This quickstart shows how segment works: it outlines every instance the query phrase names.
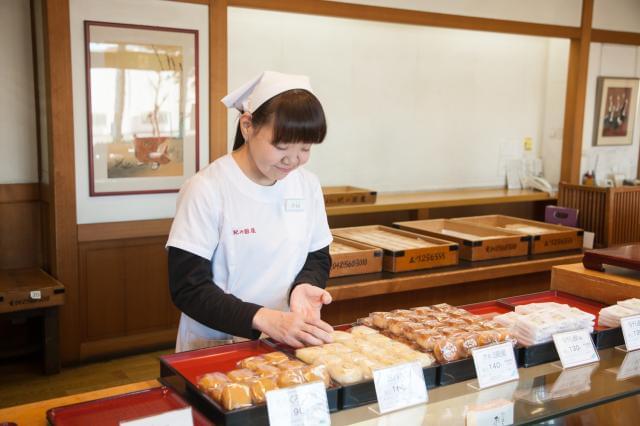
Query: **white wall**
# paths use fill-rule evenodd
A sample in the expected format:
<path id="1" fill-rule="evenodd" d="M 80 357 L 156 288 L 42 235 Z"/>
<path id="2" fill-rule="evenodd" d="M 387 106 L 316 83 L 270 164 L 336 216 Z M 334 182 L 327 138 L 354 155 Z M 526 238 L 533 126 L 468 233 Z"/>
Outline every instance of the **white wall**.
<path id="1" fill-rule="evenodd" d="M 309 168 L 318 174 L 324 185 L 359 185 L 382 191 L 402 191 L 504 185 L 503 159 L 520 152 L 524 137 L 533 137 L 536 155 L 549 152 L 544 168 L 554 175 L 559 175 L 559 159 L 553 156 L 563 119 L 568 41 L 542 38 L 363 21 L 235 8 L 229 8 L 229 88 L 235 88 L 264 69 L 308 74 L 328 116 L 329 130 L 325 143 L 314 149 Z M 236 112 L 229 112 L 229 145 L 234 135 Z"/>
<path id="2" fill-rule="evenodd" d="M 581 168 L 581 175 L 587 171 L 595 169 L 598 182 L 605 178 L 612 173 L 621 173 L 630 178 L 636 178 L 639 154 L 640 138 L 640 112 L 636 109 L 635 127 L 633 137 L 633 144 L 628 146 L 596 147 L 592 146 L 597 76 L 626 77 L 640 77 L 640 47 L 597 43 L 592 43 L 590 49 L 588 78 L 583 133 L 583 142 Z"/>
<path id="3" fill-rule="evenodd" d="M 362 0 L 332 0 L 341 2 L 404 9 L 487 18 L 569 26 L 580 26 L 582 1 L 583 0 L 454 0 Z M 614 0 L 619 1 L 633 2 L 636 0 Z M 610 0 L 601 0 L 606 3 Z"/>
<path id="4" fill-rule="evenodd" d="M 593 28 L 619 31 L 640 32 L 640 1 L 636 0 L 595 0 L 593 14 Z"/>
<path id="5" fill-rule="evenodd" d="M 177 193 L 115 196 L 89 197 L 88 141 L 86 111 L 85 69 L 83 21 L 87 20 L 192 29 L 199 29 L 199 60 L 200 168 L 208 164 L 209 128 L 209 80 L 208 6 L 170 1 L 144 0 L 70 0 L 70 21 L 73 89 L 74 97 L 73 104 L 75 149 L 77 216 L 78 224 L 152 219 L 174 217 Z"/>
<path id="6" fill-rule="evenodd" d="M 36 120 L 31 35 L 29 0 L 12 0 L 10 1 L 0 1 L 0 51 L 2 55 L 0 66 L 0 184 L 23 183 L 38 183 L 37 159 Z"/>

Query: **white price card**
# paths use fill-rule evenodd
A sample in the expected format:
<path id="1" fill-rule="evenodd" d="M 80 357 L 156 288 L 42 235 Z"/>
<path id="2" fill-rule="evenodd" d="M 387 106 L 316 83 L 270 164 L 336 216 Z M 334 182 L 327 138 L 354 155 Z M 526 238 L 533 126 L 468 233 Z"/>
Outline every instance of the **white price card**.
<path id="1" fill-rule="evenodd" d="M 310 426 L 321 425 L 331 425 L 327 396 L 323 382 L 312 382 L 314 383 L 300 385 L 295 387 L 273 390 L 266 393 L 266 398 L 269 422 L 272 425 Z"/>
<path id="2" fill-rule="evenodd" d="M 120 422 L 120 426 L 193 426 L 193 416 L 191 407 L 187 407 L 187 408 L 175 410 L 164 413 L 135 420 Z"/>
<path id="3" fill-rule="evenodd" d="M 640 349 L 640 315 L 635 315 L 633 316 L 625 317 L 620 320 L 621 325 L 626 348 L 627 351 L 632 351 Z"/>
<path id="4" fill-rule="evenodd" d="M 478 385 L 480 389 L 519 379 L 519 375 L 516 362 L 512 343 L 506 342 L 504 343 L 482 347 L 473 350 L 472 354 L 478 380 Z"/>
<path id="5" fill-rule="evenodd" d="M 428 401 L 428 396 L 422 368 L 418 362 L 412 362 L 374 370 L 373 375 L 374 382 L 379 408 L 381 414 L 418 404 L 423 403 Z"/>
<path id="6" fill-rule="evenodd" d="M 617 380 L 625 380 L 629 378 L 635 377 L 640 375 L 640 351 L 636 351 L 632 352 L 628 352 L 625 357 L 617 373 Z"/>
<path id="7" fill-rule="evenodd" d="M 508 401 L 503 399 L 499 399 L 486 404 L 469 407 L 466 416 L 466 426 L 503 426 L 512 425 L 514 422 L 514 405 L 513 401 Z"/>
<path id="8" fill-rule="evenodd" d="M 585 329 L 554 334 L 553 339 L 554 343 L 562 364 L 562 368 L 568 368 L 599 361 L 599 357 L 592 340 L 590 333 Z"/>

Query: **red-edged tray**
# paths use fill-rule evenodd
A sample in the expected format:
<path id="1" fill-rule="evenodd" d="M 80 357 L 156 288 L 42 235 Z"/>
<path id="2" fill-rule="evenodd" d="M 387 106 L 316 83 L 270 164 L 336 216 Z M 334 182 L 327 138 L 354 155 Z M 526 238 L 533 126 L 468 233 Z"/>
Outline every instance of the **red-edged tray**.
<path id="1" fill-rule="evenodd" d="M 599 312 L 605 305 L 599 302 L 556 290 L 548 291 L 500 299 L 499 298 L 498 302 L 511 306 L 515 309 L 515 306 L 530 303 L 553 302 L 566 304 L 592 314 L 596 316 L 593 337 L 597 349 L 601 349 L 620 345 L 624 343 L 622 333 L 620 327 L 610 328 L 599 326 L 598 321 Z M 549 345 L 549 343 L 545 343 L 527 348 L 529 356 L 538 349 L 543 353 L 549 351 L 533 347 L 538 346 Z M 552 353 L 547 355 L 554 358 L 542 362 L 549 362 L 557 359 L 557 354 L 551 341 Z M 536 365 L 529 362 L 535 359 L 523 361 L 525 366 Z M 543 354 L 539 357 L 533 357 L 537 360 L 544 359 Z"/>
<path id="2" fill-rule="evenodd" d="M 164 386 L 121 395 L 54 408 L 47 411 L 47 419 L 51 425 L 58 426 L 117 426 L 123 421 L 133 420 L 159 414 L 178 409 L 186 408 L 190 405 L 173 390 Z M 210 426 L 215 425 L 194 408 L 192 412 L 195 426 Z"/>
<path id="3" fill-rule="evenodd" d="M 160 361 L 161 382 L 171 387 L 184 397 L 217 423 L 229 425 L 268 424 L 268 416 L 266 404 L 261 404 L 239 409 L 228 411 L 207 395 L 199 390 L 197 386 L 197 378 L 204 374 L 212 372 L 227 372 L 237 368 L 236 363 L 241 360 L 248 357 L 272 352 L 281 349 L 271 344 L 266 340 L 254 340 L 202 349 L 161 356 Z M 338 407 L 338 385 L 327 389 L 327 397 L 330 411 L 336 411 Z"/>
<path id="4" fill-rule="evenodd" d="M 489 301 L 459 306 L 459 307 L 468 311 L 473 314 L 489 318 L 491 318 L 494 316 L 506 313 L 513 311 L 513 307 L 500 302 L 495 300 L 493 301 Z"/>

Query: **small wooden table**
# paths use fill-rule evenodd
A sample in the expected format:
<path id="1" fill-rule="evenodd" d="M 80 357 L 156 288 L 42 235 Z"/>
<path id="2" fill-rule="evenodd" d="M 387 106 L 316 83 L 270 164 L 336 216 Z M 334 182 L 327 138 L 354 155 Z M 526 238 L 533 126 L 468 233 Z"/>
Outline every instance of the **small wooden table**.
<path id="1" fill-rule="evenodd" d="M 42 317 L 43 333 L 42 346 L 44 354 L 44 373 L 49 374 L 60 372 L 59 349 L 58 307 L 64 303 L 65 290 L 63 285 L 45 272 L 36 268 L 27 269 L 0 270 L 0 316 L 23 320 L 36 317 Z M 16 355 L 25 351 L 9 352 L 9 355 Z"/>

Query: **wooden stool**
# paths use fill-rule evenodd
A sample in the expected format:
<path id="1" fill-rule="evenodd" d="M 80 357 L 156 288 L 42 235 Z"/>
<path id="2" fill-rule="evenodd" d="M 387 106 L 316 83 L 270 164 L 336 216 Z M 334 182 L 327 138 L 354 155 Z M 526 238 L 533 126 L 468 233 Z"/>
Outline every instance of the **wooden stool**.
<path id="1" fill-rule="evenodd" d="M 59 340 L 58 307 L 64 303 L 64 295 L 65 289 L 62 284 L 40 269 L 29 269 L 0 270 L 0 316 L 23 320 L 29 318 L 42 317 L 43 336 L 42 347 L 44 354 L 44 374 L 52 374 L 60 371 L 59 350 Z"/>

